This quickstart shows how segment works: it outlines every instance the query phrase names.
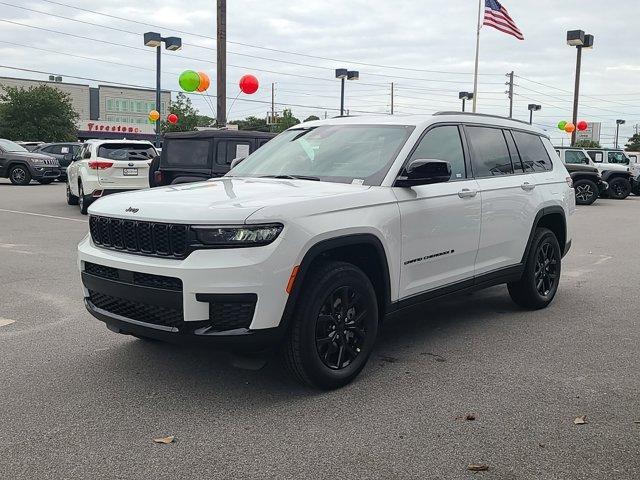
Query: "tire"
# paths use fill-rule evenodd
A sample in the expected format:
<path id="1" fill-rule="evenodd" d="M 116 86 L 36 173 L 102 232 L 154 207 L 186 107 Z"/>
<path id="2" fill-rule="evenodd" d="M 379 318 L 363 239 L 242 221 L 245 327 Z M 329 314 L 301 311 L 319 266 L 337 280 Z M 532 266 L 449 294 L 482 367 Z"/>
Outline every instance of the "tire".
<path id="1" fill-rule="evenodd" d="M 352 381 L 364 367 L 375 345 L 379 324 L 376 294 L 369 278 L 358 268 L 346 262 L 330 261 L 312 269 L 304 281 L 303 289 L 298 299 L 290 327 L 280 353 L 285 367 L 299 381 L 312 387 L 327 390 L 341 387 Z M 346 308 L 341 307 L 346 303 Z"/>
<path id="2" fill-rule="evenodd" d="M 86 215 L 88 212 L 88 208 L 92 200 L 90 195 L 85 195 L 83 189 L 82 182 L 79 182 L 79 190 L 78 203 L 80 210 L 81 214 Z"/>
<path id="3" fill-rule="evenodd" d="M 37 182 L 43 185 L 47 185 L 53 183 L 53 181 L 56 179 L 38 179 Z"/>
<path id="4" fill-rule="evenodd" d="M 23 165 L 16 165 L 12 167 L 9 173 L 9 178 L 12 184 L 17 185 L 28 185 L 30 182 L 32 177 L 27 167 Z"/>
<path id="5" fill-rule="evenodd" d="M 68 183 L 66 185 L 66 196 L 67 204 L 70 205 L 78 205 L 79 199 L 79 198 L 71 193 L 70 187 Z"/>
<path id="6" fill-rule="evenodd" d="M 534 310 L 544 308 L 549 305 L 555 296 L 559 283 L 561 271 L 561 250 L 555 234 L 547 228 L 537 228 L 527 258 L 523 275 L 519 281 L 508 284 L 508 291 L 513 301 L 521 307 Z"/>
<path id="7" fill-rule="evenodd" d="M 160 158 L 159 154 L 158 156 L 154 157 L 150 165 L 148 176 L 149 184 L 150 188 L 153 188 L 158 186 L 155 181 L 155 173 L 159 168 Z"/>
<path id="8" fill-rule="evenodd" d="M 631 184 L 626 178 L 616 177 L 609 182 L 609 187 L 608 191 L 610 198 L 622 200 L 627 198 L 631 192 Z"/>
<path id="9" fill-rule="evenodd" d="M 599 191 L 597 185 L 593 181 L 585 179 L 577 180 L 574 184 L 576 204 L 581 205 L 590 205 L 595 202 L 599 195 Z"/>

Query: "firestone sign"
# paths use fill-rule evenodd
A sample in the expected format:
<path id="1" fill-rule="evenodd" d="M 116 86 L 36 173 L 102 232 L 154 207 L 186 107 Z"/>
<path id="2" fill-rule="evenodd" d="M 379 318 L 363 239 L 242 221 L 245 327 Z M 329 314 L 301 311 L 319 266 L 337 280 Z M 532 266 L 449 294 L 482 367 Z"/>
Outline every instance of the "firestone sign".
<path id="1" fill-rule="evenodd" d="M 144 125 L 142 124 L 130 125 L 118 123 L 97 121 L 89 121 L 81 123 L 78 128 L 80 131 L 97 132 L 131 133 L 139 134 L 142 133 L 149 134 L 154 133 L 153 125 Z"/>

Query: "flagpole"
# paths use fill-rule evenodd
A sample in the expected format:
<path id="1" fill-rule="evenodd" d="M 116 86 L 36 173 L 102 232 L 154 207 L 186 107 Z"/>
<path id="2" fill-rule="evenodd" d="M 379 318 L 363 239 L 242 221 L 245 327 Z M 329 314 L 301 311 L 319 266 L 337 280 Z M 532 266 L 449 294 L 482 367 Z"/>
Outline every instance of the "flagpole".
<path id="1" fill-rule="evenodd" d="M 480 24 L 482 9 L 482 4 L 483 0 L 479 0 L 478 5 L 477 33 L 476 44 L 475 64 L 474 79 L 473 100 L 472 109 L 473 113 L 476 113 L 476 109 L 478 92 L 477 84 L 478 84 L 479 53 L 480 39 L 480 32 L 481 22 Z"/>

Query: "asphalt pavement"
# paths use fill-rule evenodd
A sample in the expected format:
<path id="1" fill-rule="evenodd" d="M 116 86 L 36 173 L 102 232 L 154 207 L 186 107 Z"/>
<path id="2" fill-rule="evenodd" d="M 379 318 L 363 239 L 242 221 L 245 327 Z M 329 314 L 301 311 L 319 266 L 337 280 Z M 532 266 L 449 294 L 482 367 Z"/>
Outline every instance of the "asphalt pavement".
<path id="1" fill-rule="evenodd" d="M 260 371 L 236 368 L 228 355 L 219 352 L 149 342 L 112 333 L 84 310 L 75 247 L 87 232 L 86 218 L 65 202 L 63 183 L 17 187 L 0 179 L 0 478 L 15 479 L 291 478 L 452 479 L 634 479 L 640 477 L 640 337 L 638 280 L 640 276 L 640 196 L 621 201 L 599 200 L 592 206 L 577 209 L 572 251 L 564 260 L 561 285 L 554 303 L 544 311 L 528 312 L 516 308 L 503 286 L 430 304 L 385 325 L 370 363 L 354 383 L 336 392 L 317 392 L 296 384 L 273 361 Z M 175 436 L 173 444 L 155 444 L 153 438 Z M 488 471 L 472 473 L 469 464 L 487 465 Z M 576 425 L 573 420 L 584 415 L 587 423 Z"/>

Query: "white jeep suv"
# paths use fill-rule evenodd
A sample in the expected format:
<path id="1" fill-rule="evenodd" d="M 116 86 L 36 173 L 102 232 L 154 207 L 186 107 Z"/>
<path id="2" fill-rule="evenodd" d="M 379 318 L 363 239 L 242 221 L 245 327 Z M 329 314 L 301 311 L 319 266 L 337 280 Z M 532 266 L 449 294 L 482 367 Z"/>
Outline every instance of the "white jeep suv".
<path id="1" fill-rule="evenodd" d="M 349 382 L 362 370 L 374 347 L 381 320 L 407 307 L 445 295 L 505 283 L 515 303 L 534 310 L 548 306 L 558 289 L 562 259 L 571 245 L 570 217 L 576 208 L 568 171 L 558 159 L 546 134 L 523 123 L 494 116 L 443 113 L 420 117 L 351 117 L 304 123 L 287 130 L 235 166 L 225 177 L 194 184 L 176 185 L 103 198 L 90 207 L 90 234 L 78 246 L 86 309 L 115 332 L 176 342 L 200 342 L 238 349 L 261 350 L 276 345 L 290 371 L 301 381 L 320 388 L 336 388 Z"/>
<path id="2" fill-rule="evenodd" d="M 146 141 L 124 140 L 88 140 L 81 149 L 67 168 L 67 181 L 66 196 L 68 205 L 79 205 L 81 213 L 86 214 L 89 206 L 94 200 L 108 194 L 146 188 L 149 188 L 148 174 L 150 161 L 158 154 L 150 142 Z"/>

